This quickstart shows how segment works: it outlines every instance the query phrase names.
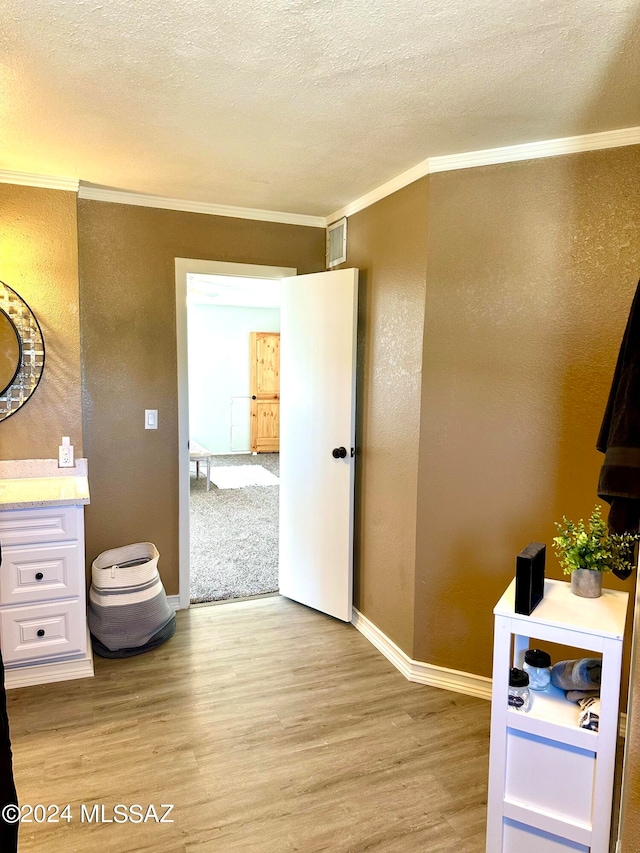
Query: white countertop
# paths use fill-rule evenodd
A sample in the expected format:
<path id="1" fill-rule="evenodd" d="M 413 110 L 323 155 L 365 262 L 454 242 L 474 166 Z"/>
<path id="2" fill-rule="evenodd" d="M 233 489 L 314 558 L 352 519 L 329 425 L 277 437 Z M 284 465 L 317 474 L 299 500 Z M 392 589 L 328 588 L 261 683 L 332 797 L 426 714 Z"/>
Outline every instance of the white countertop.
<path id="1" fill-rule="evenodd" d="M 0 462 L 0 510 L 29 508 L 47 506 L 82 505 L 90 502 L 86 459 L 78 459 L 75 467 L 67 469 L 58 469 L 56 460 L 34 460 L 6 461 Z"/>

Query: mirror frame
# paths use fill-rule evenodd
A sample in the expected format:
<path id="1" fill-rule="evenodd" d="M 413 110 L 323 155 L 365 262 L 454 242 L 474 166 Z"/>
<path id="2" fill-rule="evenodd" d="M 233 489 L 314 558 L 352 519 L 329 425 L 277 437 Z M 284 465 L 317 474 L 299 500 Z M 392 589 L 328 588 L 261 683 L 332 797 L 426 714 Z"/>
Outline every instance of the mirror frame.
<path id="1" fill-rule="evenodd" d="M 9 319 L 17 334 L 20 350 L 20 360 L 12 381 L 0 394 L 0 421 L 4 420 L 17 412 L 32 396 L 39 384 L 44 370 L 45 358 L 45 347 L 41 328 L 35 316 L 25 301 L 10 287 L 0 280 L 0 311 Z"/>
<path id="2" fill-rule="evenodd" d="M 4 386 L 0 388 L 0 396 L 4 395 L 13 383 L 14 383 L 22 362 L 22 341 L 15 325 L 13 321 L 2 307 L 0 310 L 0 315 L 4 315 L 15 335 L 18 346 L 18 358 L 14 373 L 9 381 Z"/>

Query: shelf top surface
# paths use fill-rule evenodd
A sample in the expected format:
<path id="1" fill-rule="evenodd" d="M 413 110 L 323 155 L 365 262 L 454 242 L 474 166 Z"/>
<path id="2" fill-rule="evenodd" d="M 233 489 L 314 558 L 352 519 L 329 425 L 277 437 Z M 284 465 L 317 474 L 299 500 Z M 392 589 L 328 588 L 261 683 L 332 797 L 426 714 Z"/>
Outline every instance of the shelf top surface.
<path id="1" fill-rule="evenodd" d="M 544 583 L 544 597 L 530 615 L 515 613 L 515 577 L 493 610 L 495 615 L 513 617 L 533 625 L 544 624 L 599 636 L 620 639 L 624 635 L 628 597 L 628 592 L 604 589 L 601 598 L 593 599 L 582 598 L 572 594 L 570 583 L 547 579 Z"/>

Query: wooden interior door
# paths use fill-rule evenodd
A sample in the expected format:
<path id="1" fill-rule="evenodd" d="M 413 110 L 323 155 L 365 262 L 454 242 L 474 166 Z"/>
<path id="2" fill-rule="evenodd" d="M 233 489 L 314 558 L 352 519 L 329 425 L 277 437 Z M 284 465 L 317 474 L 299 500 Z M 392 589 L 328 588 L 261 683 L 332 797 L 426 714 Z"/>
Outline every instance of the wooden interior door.
<path id="1" fill-rule="evenodd" d="M 272 332 L 250 332 L 250 393 L 251 397 L 250 420 L 251 452 L 279 452 L 280 436 L 280 334 Z"/>

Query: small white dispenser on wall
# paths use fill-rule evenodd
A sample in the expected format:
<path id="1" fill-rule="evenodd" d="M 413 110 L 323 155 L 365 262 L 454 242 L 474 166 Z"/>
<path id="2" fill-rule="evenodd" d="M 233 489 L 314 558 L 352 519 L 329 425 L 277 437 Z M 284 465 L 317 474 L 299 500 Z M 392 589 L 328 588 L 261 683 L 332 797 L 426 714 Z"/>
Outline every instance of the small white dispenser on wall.
<path id="1" fill-rule="evenodd" d="M 486 853 L 608 853 L 609 847 L 618 719 L 622 646 L 628 597 L 626 592 L 605 590 L 599 599 L 585 599 L 572 595 L 568 583 L 546 579 L 543 600 L 529 616 L 514 612 L 515 579 L 495 607 L 495 632 Z M 509 670 L 512 665 L 521 668 L 530 638 L 575 647 L 602 656 L 601 696 L 599 732 L 578 727 L 579 706 L 567 700 L 563 691 L 551 686 L 542 691 L 532 691 L 532 709 L 526 713 L 508 705 Z"/>

